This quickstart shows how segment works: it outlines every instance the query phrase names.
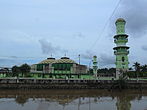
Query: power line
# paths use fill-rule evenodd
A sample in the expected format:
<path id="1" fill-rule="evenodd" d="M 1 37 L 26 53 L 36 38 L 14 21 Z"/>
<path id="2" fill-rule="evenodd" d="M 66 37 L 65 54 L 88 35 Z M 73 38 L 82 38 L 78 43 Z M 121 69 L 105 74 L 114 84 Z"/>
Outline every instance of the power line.
<path id="1" fill-rule="evenodd" d="M 122 0 L 119 0 L 116 6 L 112 12 L 112 13 L 104 25 L 104 27 L 103 27 L 101 32 L 100 32 L 99 36 L 92 45 L 89 50 L 90 50 L 95 46 L 98 41 L 99 39 L 100 41 L 101 36 L 102 38 L 103 33 L 106 28 L 107 24 L 108 26 L 109 21 L 113 16 L 117 9 L 119 5 Z"/>

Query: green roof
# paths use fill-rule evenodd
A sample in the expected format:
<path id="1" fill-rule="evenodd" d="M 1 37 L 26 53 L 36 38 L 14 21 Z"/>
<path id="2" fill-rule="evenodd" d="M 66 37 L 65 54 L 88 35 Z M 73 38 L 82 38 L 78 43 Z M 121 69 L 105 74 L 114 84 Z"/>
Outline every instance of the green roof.
<path id="1" fill-rule="evenodd" d="M 62 57 L 62 58 L 55 61 L 54 63 L 76 63 L 76 62 L 72 60 L 67 57 Z"/>
<path id="2" fill-rule="evenodd" d="M 40 62 L 39 64 L 47 64 L 60 63 L 72 63 L 70 64 L 76 63 L 76 62 L 67 57 L 62 57 L 62 58 L 57 60 L 54 58 L 47 58 L 47 59 Z"/>
<path id="3" fill-rule="evenodd" d="M 55 62 L 56 61 L 55 58 L 47 58 L 47 59 L 40 62 L 39 64 L 51 64 Z"/>

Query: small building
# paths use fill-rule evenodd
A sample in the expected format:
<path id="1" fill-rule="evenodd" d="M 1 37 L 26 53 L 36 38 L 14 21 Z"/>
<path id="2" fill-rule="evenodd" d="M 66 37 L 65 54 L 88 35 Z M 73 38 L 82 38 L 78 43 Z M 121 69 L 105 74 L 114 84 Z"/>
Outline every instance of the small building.
<path id="1" fill-rule="evenodd" d="M 12 69 L 7 67 L 0 67 L 0 79 L 2 77 L 6 77 L 8 75 L 12 74 Z"/>

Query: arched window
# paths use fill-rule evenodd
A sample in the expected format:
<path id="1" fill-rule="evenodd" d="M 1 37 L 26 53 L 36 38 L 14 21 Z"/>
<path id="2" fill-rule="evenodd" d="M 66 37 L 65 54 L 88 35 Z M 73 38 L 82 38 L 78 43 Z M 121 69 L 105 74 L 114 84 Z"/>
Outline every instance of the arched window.
<path id="1" fill-rule="evenodd" d="M 122 62 L 126 61 L 125 60 L 124 56 L 123 58 L 122 56 Z"/>

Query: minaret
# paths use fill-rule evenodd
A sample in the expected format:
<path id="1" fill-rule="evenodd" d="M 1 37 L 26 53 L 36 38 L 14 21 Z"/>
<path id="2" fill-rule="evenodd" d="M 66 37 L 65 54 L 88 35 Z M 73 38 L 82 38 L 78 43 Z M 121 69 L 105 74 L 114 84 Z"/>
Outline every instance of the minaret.
<path id="1" fill-rule="evenodd" d="M 123 73 L 127 71 L 128 69 L 128 65 L 129 63 L 128 58 L 129 50 L 128 52 L 129 47 L 127 46 L 126 45 L 127 41 L 128 43 L 128 36 L 129 35 L 125 34 L 125 27 L 126 21 L 124 19 L 120 18 L 115 22 L 116 26 L 116 35 L 114 37 L 114 41 L 116 45 L 117 46 L 112 49 L 114 49 L 114 53 L 116 56 L 116 63 L 115 61 L 116 67 L 116 78 L 118 78 L 123 75 Z"/>
<path id="2" fill-rule="evenodd" d="M 97 56 L 93 56 L 93 72 L 95 77 L 97 77 L 97 68 L 98 70 L 97 61 Z"/>

